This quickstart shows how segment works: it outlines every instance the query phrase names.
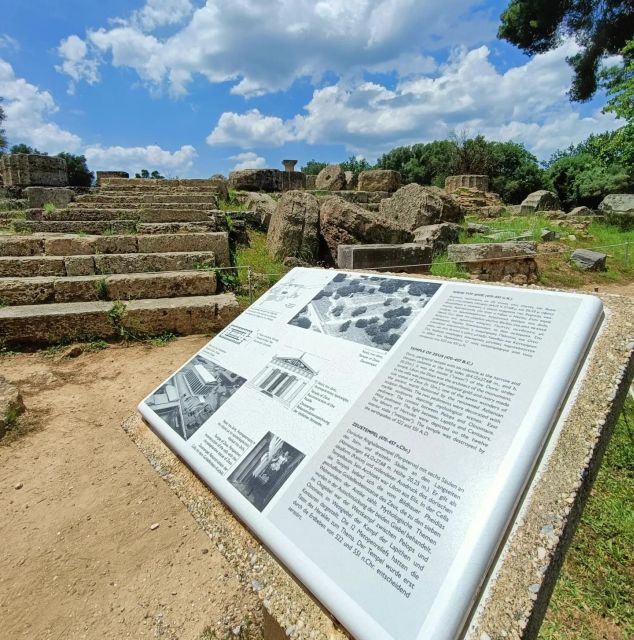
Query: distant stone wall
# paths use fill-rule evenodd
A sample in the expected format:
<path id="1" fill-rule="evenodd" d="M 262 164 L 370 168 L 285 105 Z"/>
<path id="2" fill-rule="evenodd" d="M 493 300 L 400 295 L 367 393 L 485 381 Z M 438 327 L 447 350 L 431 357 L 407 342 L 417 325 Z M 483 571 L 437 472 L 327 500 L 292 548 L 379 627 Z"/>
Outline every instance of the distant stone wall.
<path id="1" fill-rule="evenodd" d="M 448 176 L 445 181 L 445 191 L 448 193 L 452 193 L 462 188 L 469 188 L 476 189 L 483 192 L 487 192 L 489 188 L 489 179 L 487 175 L 459 175 L 455 176 Z"/>
<path id="2" fill-rule="evenodd" d="M 306 176 L 302 172 L 290 171 L 280 171 L 276 169 L 247 169 L 230 172 L 228 180 L 229 187 L 239 190 L 250 191 L 278 192 L 292 190 L 302 190 L 306 188 Z"/>
<path id="3" fill-rule="evenodd" d="M 116 178 L 120 178 L 129 179 L 129 173 L 124 171 L 96 171 L 96 183 L 98 187 L 103 179 Z"/>
<path id="4" fill-rule="evenodd" d="M 63 187 L 68 185 L 68 178 L 66 162 L 63 158 L 31 154 L 11 154 L 0 157 L 0 170 L 4 186 L 9 187 L 46 186 L 53 187 Z"/>

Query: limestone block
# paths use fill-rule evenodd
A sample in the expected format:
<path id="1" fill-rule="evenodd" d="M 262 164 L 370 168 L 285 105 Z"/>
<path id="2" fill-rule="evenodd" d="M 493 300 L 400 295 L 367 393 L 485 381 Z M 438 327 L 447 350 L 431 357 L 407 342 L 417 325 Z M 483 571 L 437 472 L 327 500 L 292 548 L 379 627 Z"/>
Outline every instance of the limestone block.
<path id="1" fill-rule="evenodd" d="M 597 252 L 586 249 L 576 249 L 571 256 L 571 261 L 585 271 L 606 271 L 606 265 L 607 255 L 602 253 Z"/>
<path id="2" fill-rule="evenodd" d="M 523 215 L 536 213 L 542 211 L 552 211 L 561 209 L 561 204 L 557 195 L 553 192 L 545 190 L 539 190 L 528 195 L 521 204 L 519 213 Z"/>
<path id="3" fill-rule="evenodd" d="M 360 269 L 383 270 L 395 272 L 408 272 L 421 273 L 429 271 L 432 260 L 432 247 L 414 243 L 406 244 L 381 244 L 359 245 L 339 245 L 337 252 L 337 263 L 340 269 Z"/>
<path id="4" fill-rule="evenodd" d="M 269 226 L 271 218 L 277 206 L 277 203 L 269 194 L 249 192 L 244 201 L 244 205 L 250 210 L 255 212 L 259 218 L 261 228 L 267 230 Z"/>
<path id="5" fill-rule="evenodd" d="M 58 257 L 35 256 L 33 257 L 0 257 L 0 277 L 25 277 L 48 276 L 65 276 L 64 258 Z"/>
<path id="6" fill-rule="evenodd" d="M 585 206 L 580 206 L 574 208 L 570 211 L 568 215 L 573 217 L 590 216 L 595 216 L 595 211 Z"/>
<path id="7" fill-rule="evenodd" d="M 388 243 L 393 244 L 410 243 L 413 237 L 411 232 L 403 228 L 393 221 L 375 213 L 370 212 L 355 204 L 346 201 L 338 197 L 331 197 L 322 203 L 320 213 L 320 232 L 323 240 L 322 247 L 322 259 L 334 265 L 337 259 L 339 245 Z"/>
<path id="8" fill-rule="evenodd" d="M 15 278 L 5 278 L 0 281 L 0 302 L 7 305 L 45 304 L 54 301 L 54 283 L 55 279 L 52 277 L 34 277 L 22 278 L 19 277 Z"/>
<path id="9" fill-rule="evenodd" d="M 358 186 L 358 177 L 351 171 L 344 171 L 346 181 L 345 190 L 356 190 Z"/>
<path id="10" fill-rule="evenodd" d="M 95 236 L 81 236 L 68 234 L 64 235 L 48 237 L 44 238 L 44 250 L 47 255 L 56 256 L 63 256 L 88 255 L 94 253 Z"/>
<path id="11" fill-rule="evenodd" d="M 170 298 L 186 296 L 206 296 L 215 294 L 217 286 L 216 274 L 208 271 L 200 271 L 193 273 L 172 272 L 150 273 L 119 274 L 107 276 L 105 282 L 110 300 L 129 300 L 155 298 Z"/>
<path id="12" fill-rule="evenodd" d="M 414 242 L 430 247 L 433 253 L 441 253 L 445 251 L 450 244 L 457 244 L 459 241 L 459 233 L 461 228 L 459 225 L 451 223 L 439 223 L 441 224 L 429 225 L 420 227 L 414 230 Z"/>
<path id="13" fill-rule="evenodd" d="M 602 213 L 617 212 L 625 212 L 634 213 L 634 194 L 608 194 L 599 205 L 599 209 Z"/>
<path id="14" fill-rule="evenodd" d="M 42 254 L 44 242 L 45 241 L 41 238 L 16 236 L 0 236 L 0 256 L 32 256 Z"/>
<path id="15" fill-rule="evenodd" d="M 453 198 L 437 187 L 426 187 L 412 183 L 400 188 L 391 198 L 383 199 L 380 204 L 380 212 L 384 217 L 394 221 L 398 225 L 411 231 L 419 227 L 444 222 L 461 222 L 464 218 L 461 208 Z"/>
<path id="16" fill-rule="evenodd" d="M 314 175 L 305 174 L 305 184 L 306 184 L 305 188 L 308 190 L 312 190 L 316 189 L 316 181 L 317 177 L 318 176 Z"/>
<path id="17" fill-rule="evenodd" d="M 77 255 L 64 258 L 65 272 L 67 276 L 83 276 L 95 274 L 95 262 L 93 257 L 89 255 Z"/>
<path id="18" fill-rule="evenodd" d="M 283 180 L 281 171 L 274 169 L 246 169 L 244 170 L 233 171 L 229 173 L 229 187 L 240 190 L 251 191 L 263 191 L 267 192 L 282 191 L 283 187 Z"/>
<path id="19" fill-rule="evenodd" d="M 137 249 L 137 236 L 131 235 L 114 235 L 110 236 L 94 236 L 94 249 L 93 253 L 104 254 L 136 253 Z"/>
<path id="20" fill-rule="evenodd" d="M 309 261 L 316 258 L 319 244 L 319 205 L 317 199 L 312 195 L 304 191 L 288 191 L 280 199 L 271 219 L 267 237 L 267 244 L 269 253 L 279 259 L 289 257 L 297 257 Z"/>
<path id="21" fill-rule="evenodd" d="M 83 301 L 96 301 L 100 299 L 100 293 L 98 287 L 99 278 L 95 278 L 95 276 L 81 276 L 77 277 L 71 277 L 61 278 L 55 281 L 54 286 L 54 297 L 56 303 L 65 303 Z"/>
<path id="22" fill-rule="evenodd" d="M 344 171 L 339 165 L 334 164 L 324 167 L 317 176 L 315 186 L 316 190 L 339 191 L 344 190 L 346 185 L 346 179 Z"/>
<path id="23" fill-rule="evenodd" d="M 296 190 L 304 190 L 306 187 L 306 181 L 305 176 L 302 172 L 292 171 L 294 172 L 283 171 L 280 175 L 282 186 L 281 191 Z"/>
<path id="24" fill-rule="evenodd" d="M 358 180 L 358 189 L 362 191 L 370 191 L 368 192 L 380 191 L 393 192 L 399 189 L 401 185 L 401 175 L 399 171 L 385 170 L 368 170 L 360 173 Z"/>
<path id="25" fill-rule="evenodd" d="M 3 179 L 4 187 L 18 187 L 39 186 L 62 187 L 69 185 L 65 159 L 54 156 L 47 156 L 31 154 L 11 154 L 0 157 L 0 172 Z"/>
<path id="26" fill-rule="evenodd" d="M 129 173 L 124 171 L 96 171 L 96 185 L 100 186 L 102 181 L 112 178 L 116 178 L 129 179 Z"/>
<path id="27" fill-rule="evenodd" d="M 28 207 L 32 208 L 41 209 L 47 204 L 51 204 L 57 207 L 64 207 L 74 199 L 74 192 L 70 189 L 66 188 L 44 187 L 31 186 L 24 190 L 28 203 Z"/>

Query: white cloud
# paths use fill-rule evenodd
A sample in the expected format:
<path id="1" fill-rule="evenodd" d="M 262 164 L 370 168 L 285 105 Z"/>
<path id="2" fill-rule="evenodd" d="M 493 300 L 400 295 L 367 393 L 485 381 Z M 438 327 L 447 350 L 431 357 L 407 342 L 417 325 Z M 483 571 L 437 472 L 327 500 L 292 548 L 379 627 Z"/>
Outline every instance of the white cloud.
<path id="1" fill-rule="evenodd" d="M 244 114 L 223 113 L 208 139 L 209 143 L 231 144 L 248 148 L 274 144 L 281 145 L 290 140 L 298 140 L 313 144 L 344 144 L 350 152 L 373 158 L 395 146 L 443 138 L 463 129 L 473 135 L 481 133 L 492 139 L 524 142 L 528 148 L 544 159 L 556 149 L 584 139 L 591 133 L 618 127 L 614 117 L 597 112 L 585 117 L 569 102 L 566 92 L 572 75 L 565 59 L 576 51 L 575 45 L 569 41 L 556 50 L 536 56 L 524 64 L 500 74 L 489 60 L 490 53 L 487 47 L 457 51 L 435 76 L 422 75 L 404 80 L 393 90 L 372 82 L 348 83 L 343 81 L 316 90 L 302 113 L 287 121 L 252 110 Z"/>
<path id="2" fill-rule="evenodd" d="M 12 37 L 7 34 L 0 34 L 0 49 L 11 49 L 17 52 L 20 48 L 18 41 Z"/>
<path id="3" fill-rule="evenodd" d="M 180 23 L 192 13 L 194 9 L 191 0 L 148 0 L 144 6 L 139 10 L 134 12 L 132 18 L 132 22 L 136 24 L 143 30 L 152 30 L 161 26 L 176 24 Z"/>
<path id="4" fill-rule="evenodd" d="M 134 147 L 90 145 L 84 151 L 88 166 L 94 170 L 124 170 L 134 174 L 144 168 L 150 171 L 157 170 L 170 174 L 175 172 L 188 170 L 197 156 L 195 148 L 190 145 L 185 145 L 176 151 L 172 152 L 163 149 L 157 145 L 150 145 L 143 147 Z"/>
<path id="5" fill-rule="evenodd" d="M 168 85 L 172 94 L 183 95 L 194 75 L 201 74 L 211 83 L 234 82 L 233 93 L 248 97 L 289 88 L 295 80 L 306 77 L 316 81 L 330 71 L 343 78 L 360 77 L 365 70 L 389 73 L 394 72 L 402 76 L 433 70 L 435 63 L 429 52 L 460 44 L 471 46 L 490 41 L 495 37 L 497 17 L 478 10 L 482 0 L 455 0 L 450 3 L 443 0 L 327 0 L 316 2 L 312 0 L 242 0 L 230 3 L 219 0 L 210 0 L 194 11 L 187 0 L 149 0 L 144 7 L 127 18 L 117 18 L 110 26 L 88 31 L 86 40 L 94 50 L 93 55 L 105 56 L 110 52 L 113 66 L 133 68 L 141 78 L 155 89 Z M 180 23 L 184 25 L 161 36 L 149 35 L 156 26 Z"/>
<path id="6" fill-rule="evenodd" d="M 76 135 L 64 129 L 57 124 L 50 121 L 50 117 L 59 110 L 50 92 L 41 89 L 21 78 L 16 77 L 12 67 L 8 62 L 0 59 L 0 95 L 4 100 L 2 104 L 6 119 L 3 125 L 10 143 L 24 143 L 50 153 L 56 153 L 62 151 L 76 152 L 81 144 L 81 139 Z"/>
<path id="7" fill-rule="evenodd" d="M 253 152 L 245 152 L 230 157 L 229 159 L 237 161 L 232 170 L 253 169 L 266 168 L 266 162 L 265 158 Z"/>
<path id="8" fill-rule="evenodd" d="M 72 35 L 61 41 L 58 49 L 58 53 L 63 59 L 63 64 L 54 66 L 58 72 L 67 74 L 71 79 L 69 86 L 69 93 L 73 94 L 75 90 L 75 83 L 84 80 L 89 84 L 95 84 L 99 79 L 98 64 L 96 60 L 87 57 L 88 49 L 86 42 L 76 35 Z"/>
<path id="9" fill-rule="evenodd" d="M 206 139 L 209 145 L 234 145 L 246 149 L 254 147 L 275 147 L 280 146 L 293 138 L 290 128 L 281 118 L 262 115 L 256 108 L 243 114 L 228 112 L 223 113 L 220 118 L 218 124 Z"/>

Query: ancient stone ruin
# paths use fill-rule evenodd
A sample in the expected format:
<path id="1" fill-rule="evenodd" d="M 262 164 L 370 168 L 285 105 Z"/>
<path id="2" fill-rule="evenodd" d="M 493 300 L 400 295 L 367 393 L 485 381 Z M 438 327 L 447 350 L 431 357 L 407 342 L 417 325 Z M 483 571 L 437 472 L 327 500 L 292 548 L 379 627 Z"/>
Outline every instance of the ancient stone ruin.
<path id="1" fill-rule="evenodd" d="M 474 189 L 478 191 L 485 192 L 489 191 L 489 177 L 486 175 L 456 175 L 454 176 L 448 176 L 445 180 L 445 191 L 450 194 L 451 194 L 462 189 Z"/>
<path id="2" fill-rule="evenodd" d="M 63 187 L 68 185 L 68 179 L 66 161 L 62 158 L 50 156 L 27 154 L 9 154 L 0 156 L 0 173 L 2 177 L 3 187 L 23 187 L 34 186 Z"/>

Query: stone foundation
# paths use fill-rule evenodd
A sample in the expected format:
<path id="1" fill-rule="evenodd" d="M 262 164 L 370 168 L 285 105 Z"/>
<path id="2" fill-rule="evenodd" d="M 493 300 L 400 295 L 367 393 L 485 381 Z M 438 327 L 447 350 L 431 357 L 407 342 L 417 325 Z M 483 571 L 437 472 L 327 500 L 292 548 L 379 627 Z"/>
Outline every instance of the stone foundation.
<path id="1" fill-rule="evenodd" d="M 423 273 L 429 272 L 432 260 L 432 247 L 414 243 L 404 244 L 380 244 L 358 245 L 338 245 L 337 260 L 339 268 L 353 270 L 358 269 L 381 270 L 396 272 Z"/>
<path id="2" fill-rule="evenodd" d="M 508 242 L 504 243 L 472 244 L 457 244 L 448 246 L 448 259 L 468 269 L 472 278 L 484 281 L 511 282 L 515 284 L 533 284 L 537 282 L 536 244 L 532 242 Z"/>
<path id="3" fill-rule="evenodd" d="M 230 187 L 238 190 L 251 191 L 278 192 L 292 190 L 302 190 L 306 188 L 306 176 L 302 172 L 292 171 L 280 171 L 276 169 L 244 169 L 246 170 L 233 171 L 229 173 L 228 183 Z"/>
<path id="4" fill-rule="evenodd" d="M 64 187 L 68 185 L 68 179 L 66 162 L 63 158 L 31 154 L 11 154 L 0 157 L 0 171 L 5 187 L 22 187 L 35 186 Z"/>

